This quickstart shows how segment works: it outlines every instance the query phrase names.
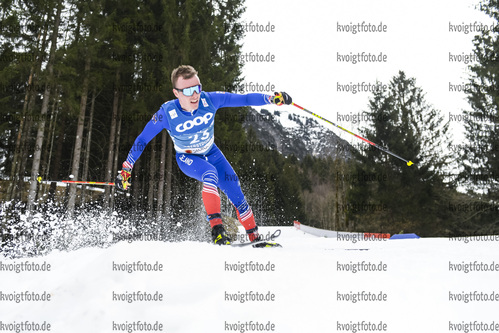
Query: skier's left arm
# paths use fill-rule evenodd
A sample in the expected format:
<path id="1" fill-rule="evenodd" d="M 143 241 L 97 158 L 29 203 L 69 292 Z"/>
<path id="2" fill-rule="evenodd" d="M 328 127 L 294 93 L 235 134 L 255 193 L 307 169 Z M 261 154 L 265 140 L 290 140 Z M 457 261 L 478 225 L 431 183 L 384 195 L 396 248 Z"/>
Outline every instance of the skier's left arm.
<path id="1" fill-rule="evenodd" d="M 257 93 L 242 94 L 238 94 L 223 92 L 212 92 L 208 94 L 212 102 L 216 108 L 227 107 L 255 106 L 259 106 L 269 104 L 281 105 L 284 104 L 292 104 L 292 99 L 287 93 L 283 92 L 277 92 L 273 95 L 269 95 Z"/>

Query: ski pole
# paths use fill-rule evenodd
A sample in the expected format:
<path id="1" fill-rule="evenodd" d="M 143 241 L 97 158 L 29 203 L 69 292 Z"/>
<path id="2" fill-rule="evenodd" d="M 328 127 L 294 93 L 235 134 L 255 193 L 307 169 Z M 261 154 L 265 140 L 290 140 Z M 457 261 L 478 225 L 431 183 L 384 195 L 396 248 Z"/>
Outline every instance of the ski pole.
<path id="1" fill-rule="evenodd" d="M 340 129 L 362 140 L 386 153 L 387 153 L 405 162 L 409 166 L 410 166 L 414 163 L 411 161 L 409 161 L 399 156 L 385 148 L 362 137 L 326 119 L 317 114 L 314 113 L 294 103 L 291 103 L 291 104 L 304 111 Z"/>
<path id="2" fill-rule="evenodd" d="M 65 180 L 60 181 L 64 183 L 77 184 L 83 184 L 98 185 L 113 186 L 116 184 L 113 182 L 102 182 L 84 181 L 77 181 Z"/>

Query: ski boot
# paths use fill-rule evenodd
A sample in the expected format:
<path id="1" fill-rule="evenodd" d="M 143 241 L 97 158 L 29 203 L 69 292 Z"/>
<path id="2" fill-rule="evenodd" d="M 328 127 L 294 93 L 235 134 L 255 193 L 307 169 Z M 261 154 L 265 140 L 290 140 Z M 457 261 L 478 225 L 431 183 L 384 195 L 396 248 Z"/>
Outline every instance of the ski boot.
<path id="1" fill-rule="evenodd" d="M 221 245 L 229 245 L 232 243 L 227 235 L 225 230 L 222 224 L 217 224 L 219 225 L 215 225 L 212 229 L 212 237 L 214 244 Z"/>

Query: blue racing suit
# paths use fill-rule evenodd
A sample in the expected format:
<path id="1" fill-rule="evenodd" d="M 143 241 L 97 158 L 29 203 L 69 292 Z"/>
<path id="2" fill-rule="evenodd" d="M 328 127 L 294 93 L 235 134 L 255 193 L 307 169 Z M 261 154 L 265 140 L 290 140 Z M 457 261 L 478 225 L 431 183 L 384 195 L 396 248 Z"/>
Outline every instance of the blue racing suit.
<path id="1" fill-rule="evenodd" d="M 198 180 L 215 188 L 219 188 L 224 192 L 243 218 L 250 209 L 241 190 L 238 178 L 232 167 L 219 149 L 214 143 L 214 119 L 217 109 L 223 107 L 258 106 L 269 104 L 271 96 L 257 93 L 243 95 L 221 92 L 200 92 L 199 108 L 191 113 L 183 110 L 180 105 L 178 99 L 165 102 L 146 125 L 143 131 L 136 139 L 122 167 L 131 169 L 145 147 L 157 134 L 166 129 L 172 138 L 176 152 L 176 161 L 183 173 L 190 177 Z"/>

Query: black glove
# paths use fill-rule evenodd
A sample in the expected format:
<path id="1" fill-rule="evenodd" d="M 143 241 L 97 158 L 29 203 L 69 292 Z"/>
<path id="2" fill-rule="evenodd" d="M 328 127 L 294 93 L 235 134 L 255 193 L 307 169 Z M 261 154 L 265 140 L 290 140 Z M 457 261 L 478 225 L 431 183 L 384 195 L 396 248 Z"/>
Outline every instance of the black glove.
<path id="1" fill-rule="evenodd" d="M 275 92 L 273 97 L 272 95 L 270 99 L 270 100 L 272 104 L 279 105 L 285 104 L 287 105 L 292 104 L 292 98 L 285 92 Z"/>
<path id="2" fill-rule="evenodd" d="M 118 175 L 116 179 L 115 184 L 116 188 L 120 190 L 127 190 L 128 187 L 131 186 L 131 182 L 130 184 L 129 179 L 131 177 L 131 173 L 132 169 L 128 168 L 123 168 Z"/>

